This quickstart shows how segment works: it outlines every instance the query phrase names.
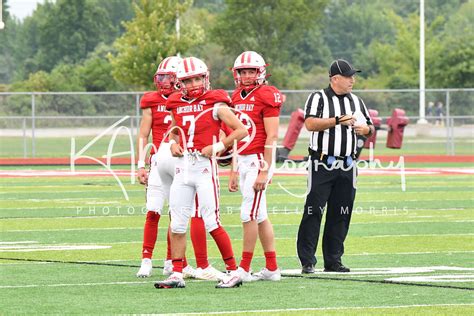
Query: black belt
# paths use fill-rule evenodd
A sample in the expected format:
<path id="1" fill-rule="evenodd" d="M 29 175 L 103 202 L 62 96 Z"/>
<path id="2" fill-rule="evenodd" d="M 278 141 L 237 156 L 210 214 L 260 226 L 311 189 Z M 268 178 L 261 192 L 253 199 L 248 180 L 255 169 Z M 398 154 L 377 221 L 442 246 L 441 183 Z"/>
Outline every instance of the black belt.
<path id="1" fill-rule="evenodd" d="M 328 161 L 326 160 L 330 157 L 334 157 L 335 160 L 346 161 L 347 161 L 348 157 L 350 157 L 354 160 L 355 160 L 354 156 L 332 156 L 322 153 L 324 152 L 319 151 L 315 151 L 310 148 L 308 148 L 308 151 L 312 158 L 319 161 Z"/>

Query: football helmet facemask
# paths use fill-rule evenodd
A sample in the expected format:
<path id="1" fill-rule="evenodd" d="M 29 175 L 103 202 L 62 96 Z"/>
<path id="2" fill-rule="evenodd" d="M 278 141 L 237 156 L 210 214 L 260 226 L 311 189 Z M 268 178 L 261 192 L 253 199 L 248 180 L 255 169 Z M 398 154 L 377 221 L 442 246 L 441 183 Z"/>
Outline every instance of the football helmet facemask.
<path id="1" fill-rule="evenodd" d="M 209 73 L 207 65 L 201 60 L 195 57 L 188 57 L 183 59 L 182 63 L 178 67 L 177 77 L 183 96 L 190 99 L 194 99 L 199 97 L 209 90 L 210 90 Z M 188 90 L 184 84 L 184 80 L 189 79 L 196 77 L 203 77 L 203 84 L 198 87 L 193 87 L 193 90 Z"/>
<path id="2" fill-rule="evenodd" d="M 242 88 L 247 91 L 251 90 L 257 86 L 265 83 L 267 75 L 266 74 L 266 64 L 262 56 L 257 53 L 253 51 L 245 51 L 237 57 L 234 63 L 234 67 L 232 68 L 234 79 L 235 84 L 237 88 Z M 254 69 L 257 71 L 254 83 L 250 85 L 243 85 L 241 76 L 240 75 L 240 69 Z"/>
<path id="3" fill-rule="evenodd" d="M 177 75 L 178 67 L 182 60 L 180 57 L 175 56 L 171 56 L 164 59 L 159 65 L 155 73 L 154 78 L 154 82 L 158 92 L 163 95 L 168 96 L 173 92 L 179 90 Z"/>

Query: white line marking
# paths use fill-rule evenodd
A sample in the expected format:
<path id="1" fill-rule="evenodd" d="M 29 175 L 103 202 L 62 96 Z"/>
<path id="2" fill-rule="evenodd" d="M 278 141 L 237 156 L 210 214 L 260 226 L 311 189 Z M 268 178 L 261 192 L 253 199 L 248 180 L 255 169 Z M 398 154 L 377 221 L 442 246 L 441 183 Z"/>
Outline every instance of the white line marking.
<path id="1" fill-rule="evenodd" d="M 91 231 L 98 230 L 124 230 L 139 229 L 143 229 L 143 227 L 106 227 L 102 228 L 74 228 L 54 229 L 47 229 L 27 230 L 7 230 L 3 232 L 43 232 L 62 231 L 88 231 L 93 230 Z"/>
<path id="2" fill-rule="evenodd" d="M 89 245 L 54 245 L 56 246 L 48 245 L 30 245 L 28 246 L 0 246 L 0 252 L 25 252 L 48 251 L 58 251 L 83 250 L 87 250 L 108 249 L 112 246 Z"/>
<path id="3" fill-rule="evenodd" d="M 25 288 L 46 287 L 58 287 L 79 286 L 90 286 L 111 285 L 129 285 L 153 283 L 154 281 L 137 281 L 133 282 L 111 282 L 93 283 L 89 283 L 67 284 L 52 284 L 30 285 L 14 285 L 6 286 L 8 285 L 0 286 L 0 288 Z"/>
<path id="4" fill-rule="evenodd" d="M 372 275 L 377 274 L 381 275 L 386 274 L 402 274 L 425 273 L 429 273 L 439 271 L 474 271 L 474 268 L 457 267 L 439 266 L 430 266 L 426 267 L 400 267 L 378 268 L 354 268 L 350 270 L 352 271 L 347 273 L 343 273 L 331 272 L 332 273 L 323 272 L 323 269 L 316 269 L 315 275 L 324 275 L 328 276 L 333 275 L 345 275 L 349 276 L 358 275 Z M 301 275 L 301 269 L 289 269 L 280 271 L 285 274 L 297 275 Z M 474 276 L 473 274 L 469 276 Z"/>
<path id="5" fill-rule="evenodd" d="M 350 254 L 343 254 L 346 256 L 363 256 L 382 255 L 411 255 L 430 254 L 439 254 L 444 253 L 448 254 L 457 253 L 473 253 L 474 251 L 467 250 L 465 251 L 439 251 L 419 252 L 408 252 L 388 253 L 370 253 Z"/>
<path id="6" fill-rule="evenodd" d="M 402 305 L 373 306 L 358 306 L 336 307 L 326 307 L 304 308 L 296 308 L 274 309 L 250 310 L 237 310 L 233 311 L 211 312 L 180 313 L 175 313 L 172 315 L 204 315 L 237 314 L 260 313 L 290 312 L 318 311 L 337 310 L 349 310 L 382 309 L 393 309 L 406 308 L 429 307 L 447 307 L 451 306 L 455 307 L 462 306 L 473 306 L 474 303 L 461 303 L 457 304 L 424 304 Z M 168 315 L 166 314 L 155 314 L 158 315 Z"/>
<path id="7" fill-rule="evenodd" d="M 474 274 L 460 274 L 456 275 L 438 275 L 416 276 L 398 277 L 386 279 L 387 281 L 402 282 L 474 282 Z"/>
<path id="8" fill-rule="evenodd" d="M 473 236 L 474 234 L 474 233 L 459 233 L 457 234 L 451 233 L 447 234 L 410 234 L 390 235 L 383 235 L 363 236 L 358 236 L 359 238 L 383 238 L 408 237 L 429 237 L 448 236 Z M 353 236 L 353 237 L 357 237 L 357 236 Z"/>

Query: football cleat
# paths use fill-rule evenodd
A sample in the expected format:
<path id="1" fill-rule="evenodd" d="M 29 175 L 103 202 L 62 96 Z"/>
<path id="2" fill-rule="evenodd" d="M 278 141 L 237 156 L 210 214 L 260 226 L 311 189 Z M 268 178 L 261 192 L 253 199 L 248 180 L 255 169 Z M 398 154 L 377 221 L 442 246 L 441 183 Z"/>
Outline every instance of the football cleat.
<path id="1" fill-rule="evenodd" d="M 143 260 L 142 258 L 141 266 L 139 270 L 136 275 L 138 277 L 143 278 L 150 277 L 152 274 L 152 260 L 148 258 L 144 258 Z"/>
<path id="2" fill-rule="evenodd" d="M 276 271 L 271 271 L 266 268 L 263 268 L 261 271 L 253 275 L 252 277 L 254 281 L 264 280 L 273 281 L 280 281 L 281 279 L 281 274 L 280 269 L 274 270 Z"/>
<path id="3" fill-rule="evenodd" d="M 172 260 L 165 260 L 164 262 L 163 271 L 163 275 L 168 276 L 172 274 L 173 272 L 173 267 Z"/>
<path id="4" fill-rule="evenodd" d="M 243 282 L 250 282 L 254 281 L 254 279 L 250 271 L 249 272 L 245 271 L 242 267 L 238 267 L 238 270 L 237 268 L 236 272 L 240 277 Z"/>
<path id="5" fill-rule="evenodd" d="M 237 270 L 228 273 L 215 287 L 218 288 L 231 288 L 240 287 L 242 284 L 242 279 L 237 271 Z"/>
<path id="6" fill-rule="evenodd" d="M 205 280 L 213 280 L 218 281 L 223 279 L 226 275 L 226 274 L 216 269 L 210 265 L 204 269 L 200 268 L 197 268 L 195 273 L 195 277 L 196 279 Z"/>
<path id="7" fill-rule="evenodd" d="M 182 271 L 183 274 L 183 278 L 195 278 L 196 272 L 196 270 L 189 265 L 187 265 Z"/>
<path id="8" fill-rule="evenodd" d="M 168 278 L 162 281 L 157 281 L 159 282 L 154 283 L 155 288 L 159 289 L 180 288 L 185 288 L 185 281 L 184 281 L 182 273 L 177 272 L 173 272 Z"/>

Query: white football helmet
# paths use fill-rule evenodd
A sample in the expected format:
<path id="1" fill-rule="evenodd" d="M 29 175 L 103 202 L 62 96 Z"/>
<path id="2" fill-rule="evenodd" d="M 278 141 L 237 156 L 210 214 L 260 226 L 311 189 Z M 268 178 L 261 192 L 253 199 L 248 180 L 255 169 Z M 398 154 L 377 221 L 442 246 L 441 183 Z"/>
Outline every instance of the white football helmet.
<path id="1" fill-rule="evenodd" d="M 184 96 L 188 98 L 198 98 L 210 89 L 209 74 L 208 68 L 206 64 L 201 60 L 195 57 L 188 57 L 183 59 L 182 63 L 178 66 L 177 78 L 180 85 L 181 90 Z M 199 76 L 203 77 L 203 85 L 192 90 L 188 91 L 185 86 L 183 80 Z"/>
<path id="2" fill-rule="evenodd" d="M 234 63 L 233 72 L 234 80 L 236 87 L 243 87 L 240 75 L 240 69 L 256 69 L 257 73 L 254 84 L 250 86 L 245 86 L 245 89 L 253 89 L 256 85 L 260 85 L 266 82 L 266 64 L 262 56 L 257 53 L 253 51 L 245 51 L 237 57 Z"/>
<path id="3" fill-rule="evenodd" d="M 160 93 L 166 96 L 179 89 L 177 78 L 177 73 L 178 67 L 182 60 L 180 57 L 175 56 L 171 56 L 164 59 L 159 65 L 155 73 L 154 78 L 154 82 L 159 93 Z"/>

